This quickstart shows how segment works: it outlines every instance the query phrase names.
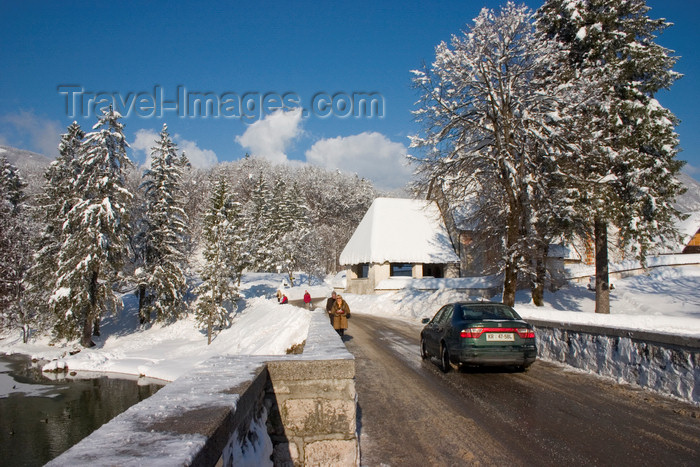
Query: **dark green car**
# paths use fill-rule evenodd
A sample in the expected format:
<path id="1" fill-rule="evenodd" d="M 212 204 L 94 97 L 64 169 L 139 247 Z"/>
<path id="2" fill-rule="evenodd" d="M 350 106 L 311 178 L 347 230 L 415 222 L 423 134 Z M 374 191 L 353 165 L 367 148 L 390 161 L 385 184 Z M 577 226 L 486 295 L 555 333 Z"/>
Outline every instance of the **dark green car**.
<path id="1" fill-rule="evenodd" d="M 534 329 L 527 323 L 510 307 L 501 303 L 485 302 L 464 302 L 444 305 L 432 319 L 423 319 L 425 326 L 421 332 L 420 351 L 423 359 L 434 357 L 438 359 L 441 370 L 447 373 L 452 365 L 497 366 L 514 366 L 524 370 L 536 360 L 537 353 Z"/>

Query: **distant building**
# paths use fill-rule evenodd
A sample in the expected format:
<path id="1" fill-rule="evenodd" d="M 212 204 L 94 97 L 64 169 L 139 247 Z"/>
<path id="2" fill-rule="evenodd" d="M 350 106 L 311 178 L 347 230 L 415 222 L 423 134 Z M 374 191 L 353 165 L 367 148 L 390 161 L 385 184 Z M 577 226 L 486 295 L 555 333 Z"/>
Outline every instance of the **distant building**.
<path id="1" fill-rule="evenodd" d="M 455 251 L 438 206 L 434 201 L 410 199 L 377 198 L 370 207 L 340 255 L 340 263 L 348 267 L 346 282 L 346 292 L 365 294 L 374 293 L 378 282 L 394 277 L 409 277 L 414 278 L 433 277 L 437 278 L 458 277 L 460 260 Z"/>
<path id="2" fill-rule="evenodd" d="M 680 236 L 680 242 L 674 242 L 661 248 L 658 253 L 665 254 L 696 254 L 700 253 L 700 209 L 693 211 L 686 211 L 681 213 L 686 218 L 676 222 L 675 226 Z"/>
<path id="3" fill-rule="evenodd" d="M 690 215 L 690 217 L 685 221 L 681 223 L 679 230 L 683 237 L 682 252 L 684 254 L 695 254 L 700 253 L 700 213 L 697 212 Z"/>
<path id="4" fill-rule="evenodd" d="M 498 273 L 498 265 L 503 253 L 502 245 L 498 239 L 488 238 L 481 234 L 478 222 L 473 219 L 473 209 L 476 205 L 466 200 L 457 206 L 451 206 L 447 200 L 439 184 L 431 184 L 427 194 L 427 199 L 434 200 L 437 204 L 444 220 L 447 231 L 457 254 L 460 259 L 459 268 L 459 276 L 464 277 L 481 277 Z"/>
<path id="5" fill-rule="evenodd" d="M 678 230 L 682 237 L 681 243 L 673 248 L 672 253 L 681 253 L 685 254 L 700 253 L 700 183 L 686 174 L 682 173 L 678 175 L 678 179 L 683 185 L 686 191 L 676 199 L 674 206 L 677 210 L 687 217 L 677 223 Z"/>

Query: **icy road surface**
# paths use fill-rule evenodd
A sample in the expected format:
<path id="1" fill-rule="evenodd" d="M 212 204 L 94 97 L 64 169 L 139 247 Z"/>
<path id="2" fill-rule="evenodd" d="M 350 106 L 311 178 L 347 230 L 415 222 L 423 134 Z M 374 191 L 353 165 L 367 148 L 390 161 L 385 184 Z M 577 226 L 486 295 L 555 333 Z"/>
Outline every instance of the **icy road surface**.
<path id="1" fill-rule="evenodd" d="M 466 370 L 442 374 L 432 362 L 420 360 L 418 347 L 419 333 L 422 326 L 400 320 L 375 317 L 354 312 L 344 339 L 347 347 L 356 357 L 356 386 L 358 394 L 358 426 L 361 444 L 361 465 L 419 466 L 432 465 L 568 465 L 697 465 L 700 454 L 700 409 L 692 405 L 661 397 L 649 392 L 622 386 L 601 378 L 570 371 L 550 363 L 538 361 L 525 373 L 497 370 Z"/>

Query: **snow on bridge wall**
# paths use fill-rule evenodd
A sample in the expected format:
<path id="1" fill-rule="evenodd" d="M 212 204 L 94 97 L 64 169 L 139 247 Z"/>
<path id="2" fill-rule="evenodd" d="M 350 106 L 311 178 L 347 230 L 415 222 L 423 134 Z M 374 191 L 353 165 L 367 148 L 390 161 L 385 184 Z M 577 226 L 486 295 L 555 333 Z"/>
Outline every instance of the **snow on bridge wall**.
<path id="1" fill-rule="evenodd" d="M 313 313 L 303 354 L 269 357 L 247 356 L 222 356 L 208 359 L 149 398 L 134 406 L 107 423 L 47 465 L 53 466 L 98 465 L 274 465 L 359 465 L 359 445 L 356 429 L 355 361 L 330 324 L 325 312 Z"/>
<path id="2" fill-rule="evenodd" d="M 700 339 L 656 333 L 643 332 L 584 325 L 573 325 L 528 319 L 536 328 L 538 355 L 542 359 L 563 363 L 582 370 L 613 378 L 619 382 L 624 382 L 683 399 L 696 404 L 700 404 Z"/>

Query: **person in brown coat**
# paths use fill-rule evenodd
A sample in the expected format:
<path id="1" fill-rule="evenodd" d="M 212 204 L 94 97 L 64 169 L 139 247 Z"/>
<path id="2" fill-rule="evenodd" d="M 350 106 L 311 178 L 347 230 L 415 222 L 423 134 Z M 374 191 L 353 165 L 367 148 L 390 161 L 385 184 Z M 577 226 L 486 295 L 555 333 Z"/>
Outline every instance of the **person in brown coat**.
<path id="1" fill-rule="evenodd" d="M 348 327 L 348 319 L 351 315 L 349 307 L 346 301 L 339 294 L 336 298 L 336 301 L 333 305 L 331 309 L 331 313 L 333 316 L 333 326 L 340 336 L 344 336 L 344 332 Z"/>
<path id="2" fill-rule="evenodd" d="M 330 320 L 330 324 L 333 325 L 333 322 L 334 316 L 331 310 L 336 301 L 337 297 L 336 291 L 332 291 L 331 297 L 327 300 L 326 306 L 326 310 L 329 316 Z"/>

